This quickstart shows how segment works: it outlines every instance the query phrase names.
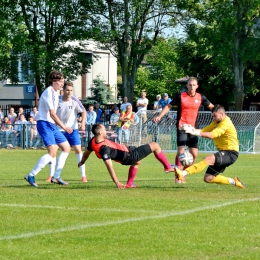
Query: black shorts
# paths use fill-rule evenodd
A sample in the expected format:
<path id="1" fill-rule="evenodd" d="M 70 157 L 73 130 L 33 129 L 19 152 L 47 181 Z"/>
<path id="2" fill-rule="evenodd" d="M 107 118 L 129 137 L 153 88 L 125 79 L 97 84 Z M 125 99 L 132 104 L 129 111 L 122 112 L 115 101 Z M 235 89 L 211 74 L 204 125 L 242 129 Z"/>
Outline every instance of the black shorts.
<path id="1" fill-rule="evenodd" d="M 177 129 L 177 146 L 188 146 L 190 148 L 198 148 L 198 137 L 190 134 L 185 133 L 185 132 L 186 131 Z"/>
<path id="2" fill-rule="evenodd" d="M 210 174 L 216 176 L 221 173 L 223 173 L 226 168 L 227 167 L 233 164 L 237 159 L 239 154 L 237 151 L 227 150 L 221 150 L 214 154 L 215 156 L 215 163 L 213 166 L 209 166 L 206 172 L 208 174 Z"/>
<path id="3" fill-rule="evenodd" d="M 132 146 L 127 147 L 129 148 L 129 155 L 126 160 L 122 162 L 122 165 L 132 165 L 136 163 L 146 157 L 150 154 L 152 153 L 152 152 L 151 148 L 149 144 L 146 144 L 138 147 Z"/>

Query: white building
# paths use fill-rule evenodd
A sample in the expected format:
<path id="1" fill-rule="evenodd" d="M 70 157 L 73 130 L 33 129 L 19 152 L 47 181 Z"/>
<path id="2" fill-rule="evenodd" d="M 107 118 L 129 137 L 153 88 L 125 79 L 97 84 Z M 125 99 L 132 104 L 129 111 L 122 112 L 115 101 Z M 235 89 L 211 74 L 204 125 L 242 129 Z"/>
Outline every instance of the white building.
<path id="1" fill-rule="evenodd" d="M 93 80 L 100 76 L 111 90 L 114 94 L 116 100 L 117 98 L 117 59 L 113 56 L 109 50 L 104 50 L 98 49 L 94 41 L 88 41 L 88 48 L 82 52 L 88 57 L 93 59 L 93 63 L 87 74 L 80 76 L 74 81 L 74 91 L 73 95 L 83 100 L 87 97 L 92 95 L 90 89 L 93 85 Z M 10 105 L 8 104 L 16 105 L 29 105 L 31 106 L 36 104 L 36 90 L 34 85 L 24 81 L 22 73 L 19 77 L 22 81 L 15 85 L 8 80 L 0 83 L 0 105 Z M 18 64 L 19 67 L 19 61 Z"/>
<path id="2" fill-rule="evenodd" d="M 93 64 L 87 74 L 80 76 L 74 82 L 74 96 L 75 96 L 81 99 L 85 99 L 87 97 L 91 96 L 91 92 L 90 88 L 93 87 L 93 79 L 96 79 L 100 75 L 110 89 L 114 94 L 116 100 L 117 98 L 117 59 L 113 56 L 109 50 L 102 50 L 97 47 L 94 41 L 88 41 L 88 49 L 83 51 L 89 58 L 93 57 Z M 94 58 L 95 55 L 98 58 Z"/>

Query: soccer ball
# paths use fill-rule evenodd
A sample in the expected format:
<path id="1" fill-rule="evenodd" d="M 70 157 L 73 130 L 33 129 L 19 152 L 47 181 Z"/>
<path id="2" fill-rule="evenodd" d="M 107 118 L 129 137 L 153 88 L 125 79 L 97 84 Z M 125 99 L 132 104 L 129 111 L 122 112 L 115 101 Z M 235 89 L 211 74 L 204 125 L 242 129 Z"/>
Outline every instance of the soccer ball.
<path id="1" fill-rule="evenodd" d="M 192 155 L 191 153 L 186 151 L 186 152 L 183 153 L 179 155 L 179 159 L 181 163 L 185 168 L 185 166 L 189 166 L 193 163 L 193 159 L 194 160 Z"/>

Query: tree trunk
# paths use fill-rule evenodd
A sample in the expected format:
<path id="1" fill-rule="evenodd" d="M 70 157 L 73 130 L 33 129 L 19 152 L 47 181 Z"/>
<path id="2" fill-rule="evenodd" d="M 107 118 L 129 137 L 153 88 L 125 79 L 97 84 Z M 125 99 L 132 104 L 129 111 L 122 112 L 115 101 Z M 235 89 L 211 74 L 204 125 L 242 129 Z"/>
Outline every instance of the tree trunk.
<path id="1" fill-rule="evenodd" d="M 235 39 L 235 49 L 232 54 L 233 54 L 233 60 L 234 80 L 234 88 L 235 86 L 234 94 L 235 110 L 237 111 L 241 111 L 243 107 L 244 95 L 243 75 L 244 73 L 244 65 L 238 53 L 240 41 L 239 39 Z"/>

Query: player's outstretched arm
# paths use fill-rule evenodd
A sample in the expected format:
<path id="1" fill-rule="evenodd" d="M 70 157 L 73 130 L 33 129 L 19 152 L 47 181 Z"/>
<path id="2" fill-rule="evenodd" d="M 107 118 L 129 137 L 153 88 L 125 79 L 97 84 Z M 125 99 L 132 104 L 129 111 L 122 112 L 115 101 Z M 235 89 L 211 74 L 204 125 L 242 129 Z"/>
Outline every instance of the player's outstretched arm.
<path id="1" fill-rule="evenodd" d="M 115 184 L 116 184 L 117 188 L 122 189 L 126 188 L 125 187 L 125 185 L 119 182 L 119 181 L 117 177 L 114 169 L 112 164 L 112 160 L 110 159 L 106 160 L 104 162 L 108 170 L 111 177 Z"/>
<path id="2" fill-rule="evenodd" d="M 78 163 L 78 167 L 82 166 L 88 158 L 92 151 L 90 151 L 86 149 L 82 156 L 82 158 L 80 162 Z"/>
<path id="3" fill-rule="evenodd" d="M 167 114 L 172 107 L 172 105 L 168 104 L 169 105 L 165 106 L 159 115 L 160 116 L 155 117 L 154 120 L 155 123 L 159 122 L 164 115 Z"/>

